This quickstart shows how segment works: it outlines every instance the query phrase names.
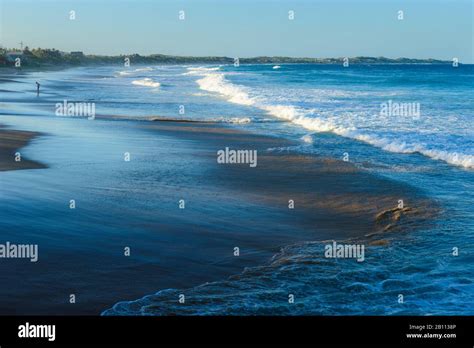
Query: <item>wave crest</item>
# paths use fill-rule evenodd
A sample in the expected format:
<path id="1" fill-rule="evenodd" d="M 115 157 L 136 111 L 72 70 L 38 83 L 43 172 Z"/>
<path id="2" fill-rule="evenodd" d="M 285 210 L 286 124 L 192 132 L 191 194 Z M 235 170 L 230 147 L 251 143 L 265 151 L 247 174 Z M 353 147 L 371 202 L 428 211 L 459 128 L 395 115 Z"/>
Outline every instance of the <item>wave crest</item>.
<path id="1" fill-rule="evenodd" d="M 132 84 L 147 87 L 158 88 L 162 85 L 160 83 L 155 81 L 150 78 L 143 78 L 145 79 L 136 80 L 132 81 Z"/>
<path id="2" fill-rule="evenodd" d="M 441 160 L 450 164 L 466 168 L 474 168 L 474 156 L 466 153 L 449 151 L 442 149 L 435 149 L 424 143 L 413 141 L 394 139 L 360 130 L 349 122 L 342 124 L 343 120 L 337 119 L 336 117 L 326 118 L 317 116 L 315 109 L 303 109 L 292 105 L 274 104 L 264 98 L 248 87 L 234 84 L 226 79 L 224 73 L 217 71 L 221 68 L 191 68 L 192 74 L 203 76 L 196 81 L 201 89 L 210 92 L 216 93 L 224 97 L 228 101 L 236 104 L 255 107 L 260 109 L 275 117 L 289 121 L 308 130 L 318 132 L 330 132 L 345 137 L 361 141 L 380 148 L 386 151 L 398 153 L 419 153 L 436 160 Z"/>

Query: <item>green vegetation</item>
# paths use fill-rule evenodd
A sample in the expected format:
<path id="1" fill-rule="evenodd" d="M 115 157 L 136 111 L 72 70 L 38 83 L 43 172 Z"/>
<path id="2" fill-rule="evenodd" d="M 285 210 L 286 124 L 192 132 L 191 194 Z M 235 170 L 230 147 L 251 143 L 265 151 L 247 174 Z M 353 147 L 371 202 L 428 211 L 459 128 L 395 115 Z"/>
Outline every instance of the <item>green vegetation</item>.
<path id="1" fill-rule="evenodd" d="M 205 57 L 179 56 L 175 56 L 159 54 L 155 54 L 144 56 L 137 54 L 114 56 L 90 55 L 85 55 L 81 52 L 64 52 L 54 49 L 41 49 L 43 48 L 29 49 L 27 46 L 23 51 L 0 48 L 0 66 L 14 66 L 16 58 L 20 58 L 22 67 L 74 66 L 97 65 L 124 64 L 127 57 L 132 64 L 234 64 L 234 58 L 226 57 L 209 56 Z M 283 64 L 288 63 L 325 64 L 342 64 L 344 58 L 304 58 L 282 57 L 264 57 L 242 58 L 239 59 L 241 64 Z M 433 59 L 419 59 L 401 58 L 393 59 L 382 57 L 354 57 L 349 59 L 350 64 L 389 64 L 394 63 L 411 64 L 430 63 L 434 64 L 449 63 L 451 62 Z"/>

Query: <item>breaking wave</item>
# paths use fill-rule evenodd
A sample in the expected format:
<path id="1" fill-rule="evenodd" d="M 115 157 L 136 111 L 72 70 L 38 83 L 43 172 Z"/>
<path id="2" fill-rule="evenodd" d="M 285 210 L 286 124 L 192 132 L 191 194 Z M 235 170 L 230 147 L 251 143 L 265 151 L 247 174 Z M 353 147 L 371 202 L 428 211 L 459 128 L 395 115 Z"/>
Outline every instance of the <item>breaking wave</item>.
<path id="1" fill-rule="evenodd" d="M 159 88 L 161 85 L 160 83 L 155 81 L 150 78 L 143 78 L 145 79 L 136 80 L 132 81 L 132 84 L 142 86 L 155 88 Z"/>
<path id="2" fill-rule="evenodd" d="M 444 161 L 452 165 L 474 169 L 474 155 L 460 151 L 453 151 L 442 146 L 452 145 L 439 143 L 439 138 L 436 143 L 423 142 L 418 139 L 406 138 L 401 137 L 396 131 L 392 133 L 360 130 L 354 120 L 344 117 L 330 117 L 319 115 L 316 109 L 307 109 L 290 105 L 272 103 L 272 99 L 264 96 L 254 89 L 249 87 L 235 84 L 227 80 L 225 73 L 219 72 L 220 68 L 210 68 L 201 67 L 197 68 L 188 68 L 188 74 L 202 77 L 196 81 L 201 90 L 219 94 L 231 103 L 258 108 L 275 117 L 289 121 L 308 130 L 316 132 L 330 132 L 345 137 L 364 142 L 390 152 L 403 153 L 419 153 L 436 160 Z M 327 98 L 329 98 L 336 93 L 332 91 Z M 281 96 L 274 96 L 274 99 L 282 99 Z M 361 128 L 368 129 L 365 124 Z"/>
<path id="3" fill-rule="evenodd" d="M 146 67 L 144 68 L 139 68 L 132 70 L 126 70 L 120 71 L 117 73 L 121 76 L 125 76 L 132 75 L 139 72 L 147 72 L 155 70 L 151 67 Z"/>
<path id="4" fill-rule="evenodd" d="M 285 247 L 264 265 L 246 268 L 243 272 L 220 281 L 206 283 L 189 289 L 165 289 L 137 300 L 119 302 L 101 314 L 108 316 L 219 315 L 380 315 L 473 315 L 473 309 L 462 302 L 474 300 L 472 282 L 466 274 L 462 264 L 448 254 L 442 252 L 442 246 L 451 236 L 445 235 L 446 240 L 435 241 L 423 236 L 410 238 L 410 243 L 396 238 L 376 240 L 366 245 L 364 265 L 352 259 L 333 259 L 324 257 L 324 248 L 328 241 L 301 243 Z M 410 302 L 408 306 L 397 303 L 398 294 L 404 294 Z M 186 294 L 186 304 L 179 303 L 179 294 Z M 425 261 L 413 264 L 413 254 Z M 289 294 L 294 295 L 294 304 L 288 302 Z M 358 243 L 361 241 L 353 240 L 349 243 Z M 469 256 L 464 256 L 467 263 Z"/>

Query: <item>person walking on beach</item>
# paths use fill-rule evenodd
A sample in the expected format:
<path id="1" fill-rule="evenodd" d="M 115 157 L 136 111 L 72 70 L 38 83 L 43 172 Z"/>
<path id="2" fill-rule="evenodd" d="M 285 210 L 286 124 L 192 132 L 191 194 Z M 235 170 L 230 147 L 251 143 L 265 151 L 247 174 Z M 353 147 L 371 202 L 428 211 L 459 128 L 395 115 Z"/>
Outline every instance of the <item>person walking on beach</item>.
<path id="1" fill-rule="evenodd" d="M 36 81 L 37 91 L 37 96 L 39 96 L 40 88 L 40 83 Z"/>

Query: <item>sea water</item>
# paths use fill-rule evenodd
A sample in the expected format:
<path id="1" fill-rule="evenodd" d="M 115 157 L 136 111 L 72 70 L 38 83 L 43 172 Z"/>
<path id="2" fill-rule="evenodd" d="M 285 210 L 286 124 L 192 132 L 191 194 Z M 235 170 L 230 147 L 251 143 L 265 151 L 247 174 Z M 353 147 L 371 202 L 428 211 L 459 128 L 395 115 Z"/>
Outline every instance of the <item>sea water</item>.
<path id="1" fill-rule="evenodd" d="M 138 314 L 161 315 L 173 313 L 192 314 L 327 314 L 332 315 L 355 314 L 461 314 L 472 315 L 474 306 L 474 230 L 472 221 L 474 217 L 474 143 L 473 102 L 474 70 L 472 65 L 371 65 L 283 65 L 276 68 L 272 65 L 178 66 L 106 67 L 78 68 L 53 72 L 36 72 L 2 84 L 2 89 L 16 91 L 2 94 L 2 123 L 47 132 L 55 129 L 57 135 L 55 158 L 49 148 L 32 145 L 25 149 L 27 156 L 52 164 L 68 156 L 60 148 L 61 138 L 75 141 L 93 155 L 81 161 L 83 168 L 94 168 L 94 158 L 109 155 L 116 142 L 104 147 L 99 139 L 94 139 L 94 126 L 98 138 L 109 132 L 103 122 L 85 126 L 80 120 L 54 119 L 54 102 L 95 102 L 97 116 L 146 120 L 162 118 L 223 122 L 249 131 L 293 140 L 297 144 L 289 148 L 275 148 L 270 151 L 295 151 L 307 154 L 348 159 L 361 169 L 412 185 L 421 190 L 441 207 L 441 212 L 429 226 L 408 234 L 389 235 L 390 243 L 386 246 L 367 248 L 364 263 L 350 259 L 326 259 L 323 255 L 324 244 L 321 240 L 287 246 L 263 265 L 246 269 L 232 277 L 186 289 L 156 289 L 157 293 L 138 300 L 119 303 L 103 314 Z M 18 176 L 9 173 L 3 178 L 10 188 L 3 193 L 13 200 Z M 153 147 L 153 139 L 131 136 L 125 131 L 112 137 L 130 138 L 131 142 L 152 142 L 143 148 Z M 42 80 L 42 99 L 31 98 L 35 80 Z M 175 298 L 184 291 L 193 301 L 182 307 Z M 401 112 L 393 109 L 393 105 L 414 105 L 417 112 Z M 35 199 L 35 187 L 27 183 L 21 189 L 27 188 L 31 199 Z M 82 145 L 78 132 L 90 138 L 91 142 Z M 32 229 L 21 225 L 26 219 L 14 222 L 15 228 Z M 40 123 L 30 115 L 33 107 L 36 116 L 46 119 Z M 52 210 L 59 218 L 64 212 L 57 208 Z M 289 294 L 294 294 L 294 304 L 286 301 Z M 48 204 L 48 197 L 42 197 L 43 204 Z M 113 233 L 113 227 L 103 227 Z M 23 200 L 18 206 L 29 204 Z"/>

